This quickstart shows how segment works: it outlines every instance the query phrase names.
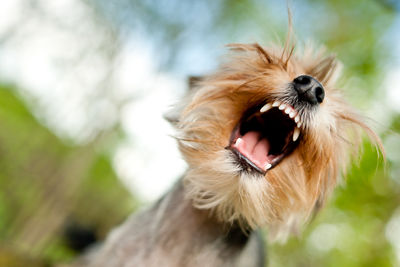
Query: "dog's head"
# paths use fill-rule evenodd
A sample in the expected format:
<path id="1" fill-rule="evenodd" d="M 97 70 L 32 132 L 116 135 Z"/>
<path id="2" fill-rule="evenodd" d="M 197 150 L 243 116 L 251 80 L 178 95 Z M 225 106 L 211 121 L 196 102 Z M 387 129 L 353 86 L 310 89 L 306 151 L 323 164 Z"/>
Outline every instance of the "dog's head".
<path id="1" fill-rule="evenodd" d="M 192 199 L 195 206 L 201 209 L 210 209 L 221 220 L 228 222 L 238 222 L 242 225 L 252 228 L 267 225 L 272 234 L 286 233 L 309 217 L 314 208 L 322 203 L 334 186 L 349 157 L 350 150 L 357 151 L 360 140 L 360 130 L 364 128 L 370 135 L 375 136 L 371 130 L 363 123 L 363 119 L 344 101 L 334 82 L 337 73 L 337 64 L 333 56 L 324 57 L 322 53 L 314 54 L 307 50 L 301 55 L 293 54 L 293 47 L 275 48 L 264 48 L 256 44 L 247 45 L 235 44 L 230 46 L 235 53 L 216 73 L 202 80 L 192 94 L 184 101 L 178 118 L 175 122 L 180 149 L 189 165 L 189 171 L 185 178 L 187 196 Z"/>

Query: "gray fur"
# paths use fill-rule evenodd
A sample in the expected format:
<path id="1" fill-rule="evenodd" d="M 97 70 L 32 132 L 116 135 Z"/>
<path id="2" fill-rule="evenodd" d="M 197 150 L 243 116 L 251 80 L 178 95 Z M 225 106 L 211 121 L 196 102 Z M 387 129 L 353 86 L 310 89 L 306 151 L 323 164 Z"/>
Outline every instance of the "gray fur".
<path id="1" fill-rule="evenodd" d="M 264 251 L 263 242 L 260 238 L 260 233 L 254 232 L 246 234 L 238 227 L 224 224 L 217 222 L 208 211 L 198 210 L 193 207 L 190 200 L 186 199 L 184 195 L 184 188 L 181 180 L 172 190 L 152 207 L 129 218 L 124 224 L 112 231 L 103 245 L 74 264 L 74 266 L 97 267 L 117 267 L 139 266 L 154 267 L 158 266 L 169 267 L 182 266 L 221 267 L 225 266 L 234 267 L 259 267 L 264 266 Z"/>

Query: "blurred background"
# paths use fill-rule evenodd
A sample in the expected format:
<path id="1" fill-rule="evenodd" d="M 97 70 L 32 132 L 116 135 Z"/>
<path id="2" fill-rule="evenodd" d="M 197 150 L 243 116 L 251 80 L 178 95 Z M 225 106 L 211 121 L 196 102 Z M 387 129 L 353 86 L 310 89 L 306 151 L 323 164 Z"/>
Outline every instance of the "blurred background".
<path id="1" fill-rule="evenodd" d="M 91 242 L 103 239 L 111 228 L 120 223 L 133 211 L 147 206 L 163 194 L 184 171 L 185 166 L 170 135 L 174 132 L 161 117 L 187 90 L 187 80 L 190 75 L 204 75 L 217 68 L 220 57 L 226 52 L 224 45 L 233 42 L 258 42 L 264 45 L 284 40 L 287 30 L 287 3 L 279 0 L 222 0 L 218 1 L 140 0 L 0 0 L 0 267 L 47 266 L 73 259 Z M 304 233 L 284 244 L 268 244 L 268 266 L 400 266 L 400 2 L 393 0 L 293 0 L 288 2 L 292 10 L 294 27 L 299 46 L 311 41 L 318 46 L 322 45 L 337 56 L 344 66 L 340 85 L 349 101 L 374 120 L 372 124 L 383 140 L 387 154 L 386 164 L 366 140 L 362 158 L 353 164 L 327 206 L 305 229 Z"/>

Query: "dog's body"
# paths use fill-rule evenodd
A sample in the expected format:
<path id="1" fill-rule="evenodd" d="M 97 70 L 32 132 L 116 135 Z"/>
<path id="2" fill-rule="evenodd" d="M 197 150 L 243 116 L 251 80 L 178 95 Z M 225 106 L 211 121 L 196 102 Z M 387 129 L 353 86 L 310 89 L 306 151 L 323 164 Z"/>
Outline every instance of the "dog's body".
<path id="1" fill-rule="evenodd" d="M 193 207 L 189 200 L 185 199 L 182 181 L 180 180 L 169 193 L 162 198 L 151 208 L 131 217 L 121 226 L 113 231 L 104 245 L 100 249 L 80 262 L 78 266 L 101 266 L 108 267 L 137 266 L 156 267 L 160 266 L 171 267 L 179 266 L 204 267 L 221 267 L 225 266 L 233 267 L 237 266 L 260 267 L 264 266 L 264 249 L 260 234 L 256 232 L 244 234 L 240 228 L 226 225 L 211 218 L 207 212 Z"/>
<path id="2" fill-rule="evenodd" d="M 197 88 L 177 109 L 176 116 L 170 119 L 176 129 L 179 147 L 189 167 L 183 179 L 153 207 L 131 218 L 112 233 L 101 248 L 85 259 L 82 265 L 111 267 L 124 266 L 249 266 L 264 266 L 263 247 L 256 229 L 266 225 L 270 238 L 284 238 L 289 233 L 297 230 L 324 201 L 335 185 L 341 170 L 345 168 L 350 150 L 358 151 L 360 129 L 365 129 L 379 144 L 379 140 L 352 108 L 342 100 L 341 94 L 334 86 L 336 64 L 333 57 L 328 57 L 305 50 L 301 56 L 295 56 L 289 42 L 282 48 L 264 48 L 256 44 L 230 46 L 238 53 L 215 74 L 199 82 Z"/>

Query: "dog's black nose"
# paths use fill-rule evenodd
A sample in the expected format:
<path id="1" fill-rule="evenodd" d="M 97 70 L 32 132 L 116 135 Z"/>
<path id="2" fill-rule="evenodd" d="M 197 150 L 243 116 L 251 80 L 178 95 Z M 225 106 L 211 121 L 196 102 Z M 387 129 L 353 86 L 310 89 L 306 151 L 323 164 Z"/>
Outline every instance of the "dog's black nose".
<path id="1" fill-rule="evenodd" d="M 322 103 L 325 96 L 325 93 L 323 87 L 319 81 L 312 77 L 308 75 L 300 75 L 293 80 L 293 86 L 294 90 L 298 93 L 300 101 L 305 101 L 313 105 L 316 105 Z"/>

